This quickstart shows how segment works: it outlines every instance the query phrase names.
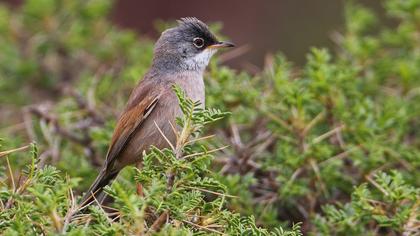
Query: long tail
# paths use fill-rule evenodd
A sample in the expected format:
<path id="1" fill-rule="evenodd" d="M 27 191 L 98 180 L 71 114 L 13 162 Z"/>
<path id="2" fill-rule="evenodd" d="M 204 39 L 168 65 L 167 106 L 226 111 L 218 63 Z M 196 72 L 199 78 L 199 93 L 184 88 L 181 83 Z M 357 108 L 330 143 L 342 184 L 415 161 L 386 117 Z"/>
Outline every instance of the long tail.
<path id="1" fill-rule="evenodd" d="M 103 189 L 105 186 L 110 184 L 115 179 L 119 172 L 120 171 L 116 171 L 109 173 L 105 170 L 102 170 L 97 177 L 89 189 L 85 194 L 82 199 L 80 208 L 82 208 L 87 205 L 96 200 L 97 201 L 101 204 L 102 204 L 105 199 L 106 195 L 103 191 Z"/>

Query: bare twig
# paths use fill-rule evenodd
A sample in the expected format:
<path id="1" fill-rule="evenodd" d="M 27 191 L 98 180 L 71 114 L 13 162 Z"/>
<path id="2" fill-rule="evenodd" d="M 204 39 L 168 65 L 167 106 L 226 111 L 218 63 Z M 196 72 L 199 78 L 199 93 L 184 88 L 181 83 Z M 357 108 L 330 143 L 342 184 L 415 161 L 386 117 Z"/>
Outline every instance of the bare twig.
<path id="1" fill-rule="evenodd" d="M 194 139 L 191 140 L 186 142 L 186 144 L 194 143 L 200 141 L 208 139 L 215 137 L 215 135 L 209 135 L 207 136 Z"/>
<path id="2" fill-rule="evenodd" d="M 69 223 L 70 223 L 73 216 L 78 210 L 78 208 L 73 192 L 71 188 L 69 190 L 69 198 L 70 203 L 66 214 L 64 218 L 62 230 L 62 234 L 65 234 L 67 230 Z"/>
<path id="3" fill-rule="evenodd" d="M 319 113 L 315 118 L 310 121 L 308 125 L 306 125 L 306 126 L 302 132 L 304 136 L 305 135 L 318 123 L 318 122 L 322 120 L 325 114 L 325 111 L 323 111 Z"/>
<path id="4" fill-rule="evenodd" d="M 340 131 L 346 126 L 342 125 L 340 126 L 339 126 L 319 136 L 313 139 L 312 144 L 316 144 L 331 136 Z"/>
<path id="5" fill-rule="evenodd" d="M 0 158 L 8 155 L 14 152 L 17 152 L 26 150 L 32 145 L 28 145 L 18 148 L 5 151 L 0 152 Z"/>
<path id="6" fill-rule="evenodd" d="M 185 186 L 181 186 L 181 187 L 191 189 L 197 190 L 209 193 L 220 196 L 228 197 L 233 198 L 238 198 L 237 196 L 221 193 L 205 189 L 196 187 Z"/>
<path id="7" fill-rule="evenodd" d="M 386 196 L 390 195 L 389 194 L 383 187 L 381 187 L 373 178 L 372 179 L 370 175 L 366 175 L 365 178 L 373 185 L 378 189 Z"/>
<path id="8" fill-rule="evenodd" d="M 149 229 L 146 235 L 150 235 L 154 232 L 158 232 L 166 221 L 168 220 L 169 216 L 169 214 L 167 210 L 165 210 L 154 222 Z"/>
<path id="9" fill-rule="evenodd" d="M 13 191 L 17 190 L 16 189 L 16 185 L 14 179 L 13 171 L 12 171 L 10 163 L 8 157 L 6 157 L 7 165 L 9 174 L 12 184 Z"/>
<path id="10" fill-rule="evenodd" d="M 165 140 L 171 148 L 173 150 L 175 150 L 175 147 L 173 145 L 163 132 L 157 124 L 155 120 L 154 122 L 155 126 L 158 130 L 161 135 Z"/>
<path id="11" fill-rule="evenodd" d="M 349 154 L 357 149 L 356 147 L 355 147 L 340 153 L 323 161 L 319 162 L 319 164 L 320 166 L 328 163 L 334 160 L 342 159 L 348 157 Z"/>
<path id="12" fill-rule="evenodd" d="M 183 220 L 183 222 L 191 225 L 197 228 L 198 228 L 211 232 L 222 235 L 227 235 L 225 234 L 224 233 L 211 228 L 199 225 L 189 221 Z"/>
<path id="13" fill-rule="evenodd" d="M 225 146 L 211 150 L 208 151 L 195 153 L 180 157 L 183 159 L 189 158 L 191 157 L 198 156 L 206 154 L 210 154 L 216 152 L 227 148 L 228 147 L 230 146 Z"/>

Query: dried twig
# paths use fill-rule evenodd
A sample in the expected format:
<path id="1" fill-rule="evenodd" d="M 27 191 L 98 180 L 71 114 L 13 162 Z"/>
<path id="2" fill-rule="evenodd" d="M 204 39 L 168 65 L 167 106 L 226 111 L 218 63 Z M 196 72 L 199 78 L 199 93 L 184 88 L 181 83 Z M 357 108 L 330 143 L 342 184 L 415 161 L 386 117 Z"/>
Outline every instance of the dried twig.
<path id="1" fill-rule="evenodd" d="M 211 228 L 199 225 L 189 221 L 183 220 L 183 222 L 191 225 L 197 228 L 198 228 L 214 233 L 222 235 L 227 235 L 225 234 L 224 233 Z"/>
<path id="2" fill-rule="evenodd" d="M 168 220 L 169 216 L 169 214 L 167 210 L 165 210 L 154 222 L 151 226 L 146 234 L 146 235 L 150 235 L 154 232 L 158 232 L 166 221 Z"/>
<path id="3" fill-rule="evenodd" d="M 170 146 L 172 150 L 175 150 L 175 147 L 173 145 L 163 132 L 160 128 L 156 122 L 155 120 L 154 123 L 154 124 L 157 129 L 161 135 L 165 140 L 169 146 Z"/>
<path id="4" fill-rule="evenodd" d="M 28 145 L 18 148 L 5 151 L 0 152 L 0 158 L 8 155 L 14 152 L 17 152 L 26 150 L 32 145 Z"/>
<path id="5" fill-rule="evenodd" d="M 197 190 L 209 193 L 220 196 L 228 197 L 233 198 L 238 198 L 237 196 L 221 193 L 205 189 L 196 187 L 185 186 L 181 186 L 181 187 L 191 189 Z"/>

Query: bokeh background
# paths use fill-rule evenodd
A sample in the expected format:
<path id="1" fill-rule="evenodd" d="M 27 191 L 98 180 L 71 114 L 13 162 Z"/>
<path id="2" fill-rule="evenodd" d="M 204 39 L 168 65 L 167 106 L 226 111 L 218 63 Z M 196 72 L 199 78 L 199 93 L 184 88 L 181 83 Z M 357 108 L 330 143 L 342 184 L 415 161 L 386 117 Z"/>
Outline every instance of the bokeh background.
<path id="1" fill-rule="evenodd" d="M 305 62 L 305 56 L 310 47 L 324 47 L 333 48 L 334 44 L 331 38 L 333 32 L 343 30 L 345 0 L 302 0 L 298 1 L 292 0 L 274 0 L 256 1 L 250 0 L 208 1 L 184 0 L 180 1 L 162 0 L 151 1 L 141 0 L 114 0 L 114 6 L 112 12 L 112 20 L 120 26 L 135 30 L 145 36 L 155 39 L 160 35 L 156 29 L 156 24 L 159 20 L 170 21 L 188 16 L 194 16 L 206 22 L 223 22 L 222 33 L 227 36 L 238 45 L 245 46 L 241 54 L 226 62 L 229 66 L 254 72 L 263 66 L 265 56 L 269 53 L 283 52 L 289 60 L 301 65 Z M 384 11 L 381 5 L 381 1 L 363 0 L 358 2 L 376 11 L 380 17 Z M 17 6 L 21 4 L 22 0 L 2 0 Z"/>

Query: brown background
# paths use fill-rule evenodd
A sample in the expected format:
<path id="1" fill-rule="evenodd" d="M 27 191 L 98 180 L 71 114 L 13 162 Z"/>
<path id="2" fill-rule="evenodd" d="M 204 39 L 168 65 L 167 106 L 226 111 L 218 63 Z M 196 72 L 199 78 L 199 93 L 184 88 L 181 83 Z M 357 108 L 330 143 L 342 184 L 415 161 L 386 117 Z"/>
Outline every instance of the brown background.
<path id="1" fill-rule="evenodd" d="M 334 45 L 330 38 L 332 32 L 343 30 L 344 6 L 346 1 L 342 0 L 229 0 L 222 1 L 216 0 L 184 0 L 180 1 L 170 0 L 157 0 L 153 1 L 139 0 L 115 0 L 112 18 L 119 25 L 134 29 L 152 38 L 158 37 L 154 24 L 157 19 L 172 20 L 187 16 L 194 16 L 206 22 L 222 22 L 224 26 L 222 32 L 238 45 L 250 45 L 249 50 L 242 56 L 228 62 L 232 66 L 239 68 L 252 64 L 261 67 L 264 61 L 264 57 L 267 53 L 281 51 L 292 61 L 299 65 L 305 62 L 305 55 L 311 46 L 332 48 Z M 380 1 L 362 0 L 358 2 L 381 11 Z M 18 5 L 22 0 L 0 0 Z"/>

